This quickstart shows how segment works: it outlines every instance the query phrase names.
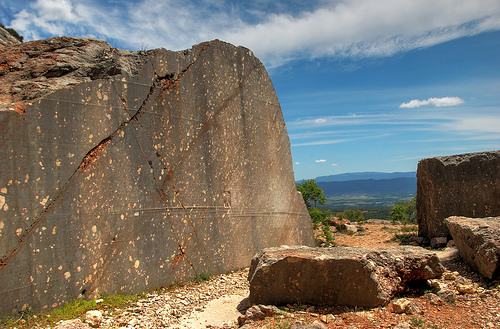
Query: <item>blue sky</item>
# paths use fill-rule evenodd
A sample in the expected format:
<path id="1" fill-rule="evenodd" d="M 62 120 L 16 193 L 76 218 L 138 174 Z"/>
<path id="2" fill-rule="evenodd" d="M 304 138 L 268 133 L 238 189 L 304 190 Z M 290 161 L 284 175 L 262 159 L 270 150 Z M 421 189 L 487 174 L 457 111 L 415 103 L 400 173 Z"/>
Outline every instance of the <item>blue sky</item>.
<path id="1" fill-rule="evenodd" d="M 25 41 L 56 36 L 83 36 L 104 39 L 114 47 L 135 50 L 161 47 L 174 50 L 186 49 L 202 41 L 219 39 L 250 48 L 266 65 L 280 100 L 290 138 L 296 179 L 358 171 L 414 171 L 420 159 L 435 156 L 500 149 L 500 0 L 253 0 L 145 0 L 139 1 L 117 0 L 0 0 L 0 21 L 25 36 Z"/>

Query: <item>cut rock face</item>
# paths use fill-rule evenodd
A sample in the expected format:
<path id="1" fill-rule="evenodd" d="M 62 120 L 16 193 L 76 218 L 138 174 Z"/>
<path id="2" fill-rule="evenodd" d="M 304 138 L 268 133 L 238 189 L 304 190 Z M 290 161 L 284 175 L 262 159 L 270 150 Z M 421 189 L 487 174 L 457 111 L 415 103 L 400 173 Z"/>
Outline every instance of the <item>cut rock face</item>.
<path id="1" fill-rule="evenodd" d="M 500 216 L 500 151 L 490 151 L 424 159 L 419 162 L 417 174 L 417 218 L 420 236 L 430 239 L 437 237 L 448 237 L 450 232 L 443 220 L 450 216 L 481 217 Z"/>
<path id="2" fill-rule="evenodd" d="M 352 247 L 338 247 L 327 249 L 303 247 L 291 247 L 269 248 L 262 251 L 253 258 L 249 272 L 250 290 L 250 304 L 269 304 L 278 305 L 297 302 L 318 305 L 344 305 L 370 307 L 387 304 L 396 293 L 404 291 L 410 282 L 438 277 L 445 271 L 436 255 L 420 247 L 403 246 L 383 249 L 372 249 Z"/>
<path id="3" fill-rule="evenodd" d="M 271 81 L 263 65 L 248 49 L 217 41 L 204 43 L 184 51 L 155 50 L 135 52 L 114 49 L 103 41 L 91 39 L 54 38 L 3 47 L 0 56 L 0 128 L 2 133 L 0 185 L 0 316 L 28 306 L 34 310 L 51 309 L 77 297 L 91 298 L 103 293 L 131 293 L 189 280 L 203 272 L 215 274 L 246 267 L 255 253 L 262 248 L 287 244 L 314 245 L 312 224 L 301 195 L 296 191 L 288 136 L 279 103 Z"/>
<path id="4" fill-rule="evenodd" d="M 500 279 L 500 217 L 478 218 L 470 218 L 453 216 L 444 220 L 450 231 L 454 241 L 460 253 L 461 258 L 463 259 L 485 277 L 491 279 Z"/>

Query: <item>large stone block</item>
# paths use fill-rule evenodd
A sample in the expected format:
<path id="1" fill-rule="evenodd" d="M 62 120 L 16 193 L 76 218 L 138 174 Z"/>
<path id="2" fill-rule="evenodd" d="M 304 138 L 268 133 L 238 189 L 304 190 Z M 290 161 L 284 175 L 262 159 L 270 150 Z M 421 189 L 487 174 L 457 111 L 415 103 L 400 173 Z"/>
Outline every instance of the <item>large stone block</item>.
<path id="1" fill-rule="evenodd" d="M 473 153 L 425 159 L 419 161 L 417 175 L 417 217 L 419 229 L 419 236 L 430 238 L 449 235 L 449 231 L 443 220 L 450 216 L 483 217 L 500 216 L 500 151 Z"/>
<path id="2" fill-rule="evenodd" d="M 356 247 L 314 248 L 304 247 L 290 247 L 270 248 L 263 250 L 253 258 L 249 272 L 250 290 L 250 295 L 249 299 L 251 304 L 268 304 L 279 305 L 298 302 L 319 305 L 344 305 L 370 307 L 386 304 L 396 293 L 403 292 L 411 282 L 439 277 L 445 271 L 436 254 L 420 247 L 403 246 L 383 249 L 371 249 Z"/>
<path id="3" fill-rule="evenodd" d="M 452 216 L 444 220 L 450 231 L 456 245 L 459 250 L 461 258 L 474 268 L 484 276 L 490 279 L 500 279 L 500 217 L 476 218 L 471 218 Z"/>
<path id="4" fill-rule="evenodd" d="M 135 52 L 113 49 L 106 42 L 90 39 L 55 38 L 3 47 L 0 62 L 0 157 L 3 161 L 0 176 L 0 315 L 29 306 L 36 310 L 53 308 L 79 296 L 94 297 L 101 293 L 136 292 L 191 279 L 198 273 L 207 272 L 214 274 L 246 267 L 255 253 L 262 248 L 284 244 L 314 245 L 311 221 L 301 195 L 296 191 L 288 136 L 279 103 L 270 79 L 263 65 L 248 49 L 217 41 L 200 44 L 188 50 L 175 52 L 163 49 Z"/>

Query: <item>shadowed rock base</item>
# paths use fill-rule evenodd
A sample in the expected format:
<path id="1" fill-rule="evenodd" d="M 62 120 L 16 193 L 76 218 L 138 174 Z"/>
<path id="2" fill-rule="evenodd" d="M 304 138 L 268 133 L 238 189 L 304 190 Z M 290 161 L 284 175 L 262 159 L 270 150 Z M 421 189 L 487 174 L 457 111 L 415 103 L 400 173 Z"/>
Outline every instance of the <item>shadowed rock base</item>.
<path id="1" fill-rule="evenodd" d="M 444 220 L 450 231 L 456 246 L 459 250 L 461 258 L 487 278 L 492 279 L 500 279 L 500 217 L 478 218 L 470 218 L 453 216 Z"/>

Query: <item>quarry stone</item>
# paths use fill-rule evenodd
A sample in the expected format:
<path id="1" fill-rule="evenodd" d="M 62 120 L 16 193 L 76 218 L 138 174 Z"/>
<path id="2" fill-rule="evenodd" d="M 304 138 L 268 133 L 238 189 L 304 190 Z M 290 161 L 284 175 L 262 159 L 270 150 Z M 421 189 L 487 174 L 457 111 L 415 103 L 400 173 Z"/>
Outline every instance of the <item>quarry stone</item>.
<path id="1" fill-rule="evenodd" d="M 279 248 L 268 248 L 261 251 L 253 258 L 249 272 L 250 291 L 249 302 L 253 304 L 268 304 L 279 305 L 298 302 L 315 305 L 342 305 L 372 307 L 387 304 L 396 293 L 405 291 L 409 283 L 438 277 L 445 271 L 436 254 L 420 247 L 406 246 L 394 247 L 383 249 L 372 249 L 356 247 L 315 248 L 305 247 L 288 247 L 284 246 Z"/>
<path id="2" fill-rule="evenodd" d="M 103 293 L 130 293 L 190 280 L 200 273 L 218 274 L 245 267 L 259 249 L 285 244 L 314 245 L 312 224 L 303 200 L 295 186 L 289 140 L 278 100 L 271 81 L 263 65 L 248 49 L 217 41 L 203 43 L 184 51 L 153 50 L 134 52 L 114 49 L 102 40 L 62 37 L 7 46 L 0 52 L 0 157 L 3 161 L 0 173 L 0 284 L 0 315 L 18 311 L 26 305 L 35 310 L 49 310 L 77 298 L 94 298 Z"/>
<path id="3" fill-rule="evenodd" d="M 417 218 L 420 236 L 430 239 L 434 237 L 445 237 L 451 235 L 443 219 L 452 216 L 461 216 L 477 218 L 483 217 L 500 216 L 500 150 L 495 151 L 472 153 L 423 159 L 418 163 L 417 178 Z"/>
<path id="4" fill-rule="evenodd" d="M 491 279 L 500 279 L 500 217 L 476 218 L 472 218 L 453 216 L 445 219 L 445 222 L 450 231 L 454 241 L 460 253 L 461 258 L 474 268 L 485 277 Z"/>

